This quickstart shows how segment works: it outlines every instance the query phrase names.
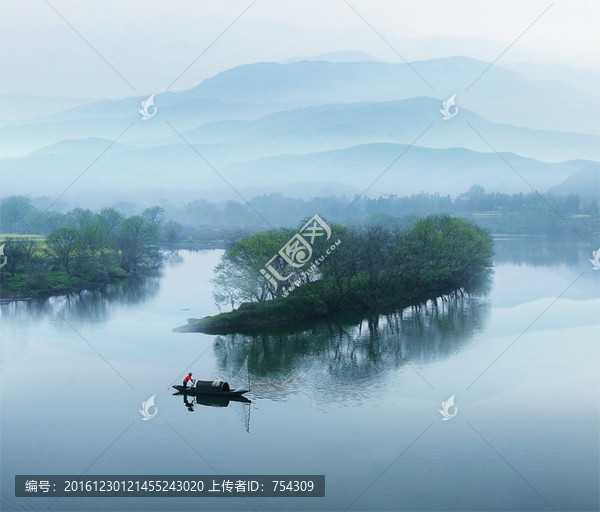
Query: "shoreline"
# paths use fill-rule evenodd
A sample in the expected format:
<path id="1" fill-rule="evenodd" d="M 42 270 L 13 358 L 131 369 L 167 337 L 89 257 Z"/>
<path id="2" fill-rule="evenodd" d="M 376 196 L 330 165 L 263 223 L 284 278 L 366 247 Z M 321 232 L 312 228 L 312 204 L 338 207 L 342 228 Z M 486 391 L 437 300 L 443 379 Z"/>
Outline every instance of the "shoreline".
<path id="1" fill-rule="evenodd" d="M 284 325 L 291 323 L 306 323 L 325 320 L 347 315 L 357 315 L 363 317 L 370 314 L 382 314 L 424 304 L 430 300 L 442 300 L 463 298 L 472 295 L 463 288 L 436 292 L 432 290 L 417 296 L 397 295 L 372 307 L 362 306 L 355 302 L 353 306 L 348 304 L 341 307 L 328 306 L 322 301 L 310 310 L 304 307 L 294 308 L 294 299 L 293 294 L 262 303 L 244 303 L 233 311 L 200 318 L 191 318 L 187 320 L 187 324 L 174 328 L 172 332 L 185 333 L 192 333 L 197 332 L 214 335 L 239 334 L 257 335 L 266 333 L 271 330 L 276 330 Z"/>
<path id="2" fill-rule="evenodd" d="M 106 280 L 89 280 L 64 286 L 56 287 L 49 289 L 41 289 L 27 288 L 22 291 L 6 290 L 0 288 L 0 300 L 4 303 L 37 299 L 43 299 L 58 296 L 66 295 L 86 290 L 93 290 L 101 288 L 103 286 L 114 284 L 128 279 L 133 276 L 127 275 L 125 276 L 115 276 Z"/>

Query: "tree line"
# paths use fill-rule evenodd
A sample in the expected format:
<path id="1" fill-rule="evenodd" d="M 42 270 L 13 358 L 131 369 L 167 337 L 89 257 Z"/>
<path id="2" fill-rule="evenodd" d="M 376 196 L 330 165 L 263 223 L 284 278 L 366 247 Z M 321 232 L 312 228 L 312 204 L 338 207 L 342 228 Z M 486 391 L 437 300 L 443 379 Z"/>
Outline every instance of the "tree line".
<path id="1" fill-rule="evenodd" d="M 318 212 L 332 221 L 345 225 L 382 224 L 391 227 L 408 227 L 418 219 L 433 214 L 446 214 L 463 217 L 495 233 L 564 235 L 573 234 L 574 229 L 583 234 L 597 233 L 600 216 L 598 200 L 573 194 L 566 195 L 529 193 L 525 194 L 487 193 L 480 185 L 474 185 L 466 192 L 454 198 L 449 195 L 420 193 L 402 197 L 391 193 L 376 198 L 362 197 L 318 197 L 307 199 L 297 199 L 286 197 L 279 193 L 257 196 L 250 200 L 248 205 L 234 201 L 212 202 L 203 199 L 190 202 L 182 206 L 176 206 L 168 202 L 160 203 L 162 221 L 158 232 L 162 244 L 186 241 L 197 241 L 209 244 L 217 240 L 222 247 L 240 238 L 239 230 L 256 231 L 269 227 L 265 219 L 273 226 L 293 227 L 298 219 Z M 0 200 L 0 233 L 36 233 L 45 235 L 60 227 L 76 227 L 82 218 L 93 213 L 80 207 L 63 214 L 56 211 L 43 211 L 33 206 L 31 199 L 21 196 L 12 196 Z M 135 205 L 127 203 L 127 210 L 137 211 Z"/>
<path id="2" fill-rule="evenodd" d="M 299 230 L 281 228 L 251 235 L 235 243 L 225 251 L 221 261 L 215 269 L 214 296 L 216 305 L 234 308 L 244 304 L 240 310 L 248 308 L 248 303 L 264 303 L 285 297 L 298 308 L 328 311 L 358 308 L 368 309 L 400 300 L 412 302 L 456 292 L 473 290 L 492 264 L 493 244 L 490 233 L 464 219 L 442 215 L 434 215 L 416 221 L 410 229 L 392 228 L 381 225 L 364 225 L 359 228 L 330 223 L 332 235 L 327 241 L 324 236 L 314 241 L 311 263 L 318 258 L 319 265 L 307 263 L 303 268 L 294 269 L 282 258 L 272 258 Z M 279 276 L 291 276 L 275 283 L 265 277 L 263 270 L 269 261 Z"/>
<path id="3" fill-rule="evenodd" d="M 28 236 L 8 236 L 3 240 L 6 262 L 0 273 L 0 282 L 3 293 L 49 293 L 70 290 L 103 283 L 132 274 L 155 270 L 160 267 L 162 259 L 159 249 L 159 235 L 161 208 L 148 208 L 140 215 L 125 217 L 113 208 L 104 208 L 95 213 L 88 210 L 82 210 L 70 216 L 74 224 L 53 229 L 44 239 Z"/>
<path id="4" fill-rule="evenodd" d="M 117 208 L 111 207 L 102 208 L 99 212 L 77 207 L 65 213 L 47 209 L 41 210 L 35 206 L 29 197 L 13 195 L 0 200 L 0 233 L 48 235 L 59 228 L 71 228 L 78 229 L 87 224 L 93 224 L 96 219 L 101 225 L 106 224 L 106 218 L 113 218 L 118 224 L 125 219 L 136 215 L 126 215 Z M 163 243 L 174 243 L 179 241 L 182 228 L 181 224 L 172 220 L 166 220 L 164 207 L 154 206 L 140 211 L 139 216 L 150 220 L 157 230 L 158 240 Z"/>
<path id="5" fill-rule="evenodd" d="M 463 217 L 495 233 L 565 235 L 573 234 L 573 228 L 584 234 L 597 232 L 600 215 L 598 200 L 573 194 L 503 193 L 488 193 L 480 185 L 474 185 L 468 191 L 453 198 L 449 195 L 419 193 L 408 196 L 389 194 L 374 198 L 366 197 L 318 197 L 303 199 L 286 197 L 279 193 L 257 196 L 251 199 L 248 206 L 232 200 L 216 203 L 205 200 L 196 200 L 179 207 L 164 204 L 166 216 L 185 225 L 205 225 L 215 227 L 243 227 L 256 230 L 266 228 L 264 217 L 274 226 L 293 227 L 298 219 L 318 212 L 332 221 L 347 225 L 359 225 L 365 223 L 405 227 L 410 223 L 431 214 L 446 214 Z M 262 217 L 255 213 L 260 212 Z"/>

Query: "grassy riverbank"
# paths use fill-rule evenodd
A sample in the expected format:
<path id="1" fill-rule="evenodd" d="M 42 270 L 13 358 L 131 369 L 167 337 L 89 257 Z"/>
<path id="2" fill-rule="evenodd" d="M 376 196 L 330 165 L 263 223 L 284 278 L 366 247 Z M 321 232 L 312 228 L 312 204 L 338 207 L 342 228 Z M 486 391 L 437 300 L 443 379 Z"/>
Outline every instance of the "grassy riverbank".
<path id="1" fill-rule="evenodd" d="M 128 274 L 122 269 L 118 268 L 114 268 L 109 271 L 101 274 L 91 275 L 70 276 L 64 271 L 53 271 L 46 273 L 42 279 L 36 279 L 36 275 L 26 274 L 17 274 L 5 278 L 0 289 L 0 299 L 6 299 L 38 298 L 56 295 L 62 295 L 86 289 L 91 289 L 126 278 Z"/>
<path id="2" fill-rule="evenodd" d="M 3 250 L 0 273 L 0 297 L 6 299 L 38 297 L 63 294 L 93 288 L 123 279 L 130 275 L 137 275 L 155 271 L 162 266 L 162 256 L 159 250 L 159 239 L 157 223 L 151 215 L 124 217 L 113 209 L 104 209 L 99 212 L 85 212 L 73 227 L 61 227 L 53 230 L 45 237 L 35 234 L 4 235 L 0 242 Z"/>

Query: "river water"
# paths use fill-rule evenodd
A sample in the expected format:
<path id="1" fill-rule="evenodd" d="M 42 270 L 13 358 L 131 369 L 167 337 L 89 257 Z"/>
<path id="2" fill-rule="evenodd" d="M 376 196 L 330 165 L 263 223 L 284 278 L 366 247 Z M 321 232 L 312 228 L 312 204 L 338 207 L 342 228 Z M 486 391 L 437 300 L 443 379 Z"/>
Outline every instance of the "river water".
<path id="1" fill-rule="evenodd" d="M 487 294 L 372 318 L 293 326 L 265 336 L 220 336 L 172 332 L 189 318 L 215 314 L 210 279 L 222 251 L 182 252 L 168 255 L 162 276 L 112 285 L 105 290 L 2 305 L 1 446 L 2 510 L 597 510 L 599 505 L 599 274 L 588 260 L 594 248 L 562 241 L 507 237 L 497 240 L 493 282 Z M 325 498 L 15 498 L 13 476 L 17 474 L 175 474 L 184 475 L 251 474 L 325 474 Z M 250 403 L 231 402 L 219 408 L 173 396 L 170 386 L 179 382 L 189 369 L 197 379 L 232 378 L 248 355 L 251 384 Z M 154 394 L 157 410 L 151 421 L 144 421 L 138 409 Z M 444 421 L 442 403 L 453 396 L 455 404 Z"/>

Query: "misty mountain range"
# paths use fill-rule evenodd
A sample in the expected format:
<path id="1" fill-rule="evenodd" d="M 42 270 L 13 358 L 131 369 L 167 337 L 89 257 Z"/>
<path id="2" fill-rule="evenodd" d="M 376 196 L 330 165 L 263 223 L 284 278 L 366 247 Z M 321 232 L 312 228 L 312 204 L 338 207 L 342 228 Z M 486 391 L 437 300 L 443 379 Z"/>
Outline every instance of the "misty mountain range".
<path id="1" fill-rule="evenodd" d="M 255 63 L 227 70 L 186 91 L 159 93 L 153 98 L 158 113 L 144 122 L 138 112 L 144 97 L 104 100 L 59 99 L 10 95 L 1 96 L 2 194 L 59 194 L 81 174 L 69 195 L 74 202 L 83 198 L 168 200 L 240 198 L 229 186 L 246 196 L 275 191 L 297 196 L 320 195 L 328 192 L 338 195 L 394 193 L 400 195 L 425 192 L 457 195 L 476 182 L 490 191 L 530 192 L 532 187 L 541 192 L 575 192 L 598 199 L 600 137 L 598 97 L 589 92 L 594 73 L 513 63 L 512 69 L 461 56 L 400 64 L 380 62 L 349 51 L 342 56 L 322 56 L 328 60 L 294 60 L 287 63 Z M 443 121 L 442 101 L 456 93 L 457 116 Z"/>

